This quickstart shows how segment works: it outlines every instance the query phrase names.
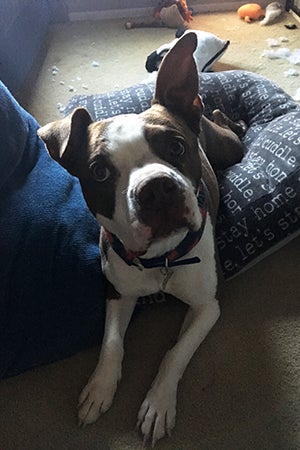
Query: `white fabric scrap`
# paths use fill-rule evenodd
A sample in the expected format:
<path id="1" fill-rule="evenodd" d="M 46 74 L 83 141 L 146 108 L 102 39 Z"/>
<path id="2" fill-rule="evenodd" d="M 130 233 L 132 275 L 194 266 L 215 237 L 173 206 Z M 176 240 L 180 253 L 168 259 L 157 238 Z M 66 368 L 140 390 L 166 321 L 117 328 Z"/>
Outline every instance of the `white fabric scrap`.
<path id="1" fill-rule="evenodd" d="M 294 97 L 292 98 L 296 101 L 300 101 L 300 88 L 298 88 Z"/>
<path id="2" fill-rule="evenodd" d="M 300 65 L 300 49 L 296 49 L 292 52 L 287 48 L 279 48 L 275 50 L 274 49 L 270 50 L 264 50 L 262 54 L 262 56 L 266 56 L 270 59 L 285 59 L 288 61 L 292 64 L 296 65 Z"/>
<path id="3" fill-rule="evenodd" d="M 290 56 L 288 59 L 290 63 L 297 65 L 300 65 L 300 49 L 296 49 Z"/>
<path id="4" fill-rule="evenodd" d="M 294 76 L 298 76 L 299 74 L 297 70 L 291 68 L 291 69 L 286 70 L 288 71 L 284 71 L 284 76 L 287 77 Z"/>
<path id="5" fill-rule="evenodd" d="M 276 39 L 270 38 L 266 40 L 268 46 L 271 47 L 276 47 L 280 45 L 279 41 Z"/>
<path id="6" fill-rule="evenodd" d="M 52 66 L 51 72 L 53 73 L 51 74 L 55 76 L 59 71 L 59 68 L 56 66 Z"/>
<path id="7" fill-rule="evenodd" d="M 63 105 L 61 104 L 63 103 L 58 102 L 57 104 L 57 108 L 59 111 L 59 112 L 63 113 L 65 109 Z"/>
<path id="8" fill-rule="evenodd" d="M 272 50 L 264 50 L 262 54 L 262 56 L 266 56 L 270 59 L 287 59 L 290 57 L 291 53 L 289 49 L 287 48 L 278 48 L 280 49 Z"/>

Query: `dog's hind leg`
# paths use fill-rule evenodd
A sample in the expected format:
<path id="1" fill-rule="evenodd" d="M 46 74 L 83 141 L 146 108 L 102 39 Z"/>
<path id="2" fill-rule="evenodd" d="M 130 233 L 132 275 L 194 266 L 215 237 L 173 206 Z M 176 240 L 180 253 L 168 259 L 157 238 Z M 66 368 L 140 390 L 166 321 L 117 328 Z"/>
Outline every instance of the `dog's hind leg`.
<path id="1" fill-rule="evenodd" d="M 85 426 L 96 421 L 100 414 L 108 410 L 112 403 L 117 387 L 117 385 L 121 378 L 122 361 L 124 352 L 123 347 L 123 342 L 126 330 L 136 303 L 136 297 L 128 297 L 122 296 L 121 298 L 107 300 L 105 327 L 104 335 L 98 363 L 86 386 L 80 394 L 78 409 L 79 425 Z"/>
<path id="2" fill-rule="evenodd" d="M 201 118 L 201 132 L 199 137 L 201 145 L 206 154 L 211 165 L 214 170 L 223 170 L 241 161 L 244 153 L 244 148 L 239 136 L 241 136 L 245 133 L 247 128 L 245 124 L 237 123 L 230 120 L 225 114 L 218 110 L 214 110 L 211 121 L 203 115 Z"/>
<path id="3" fill-rule="evenodd" d="M 247 130 L 247 126 L 245 122 L 241 120 L 237 122 L 232 121 L 227 115 L 220 110 L 218 109 L 217 109 L 212 112 L 212 118 L 213 122 L 220 126 L 224 128 L 227 128 L 231 130 L 241 139 L 245 134 Z"/>

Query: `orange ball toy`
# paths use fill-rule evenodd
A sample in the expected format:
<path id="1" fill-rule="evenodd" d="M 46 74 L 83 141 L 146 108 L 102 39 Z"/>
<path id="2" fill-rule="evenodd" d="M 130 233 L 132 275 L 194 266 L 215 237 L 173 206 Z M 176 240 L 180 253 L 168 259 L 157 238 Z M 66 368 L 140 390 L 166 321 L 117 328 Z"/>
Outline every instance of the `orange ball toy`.
<path id="1" fill-rule="evenodd" d="M 237 11 L 238 16 L 246 22 L 249 23 L 254 20 L 258 20 L 262 17 L 264 16 L 264 11 L 259 4 L 253 3 L 249 3 L 251 4 L 246 4 L 241 6 Z"/>

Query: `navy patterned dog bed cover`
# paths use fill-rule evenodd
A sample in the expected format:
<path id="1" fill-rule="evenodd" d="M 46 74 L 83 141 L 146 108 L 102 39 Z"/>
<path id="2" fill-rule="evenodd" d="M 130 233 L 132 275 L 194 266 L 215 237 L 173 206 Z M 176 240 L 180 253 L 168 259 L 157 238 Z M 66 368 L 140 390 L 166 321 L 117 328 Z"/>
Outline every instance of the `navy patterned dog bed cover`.
<path id="1" fill-rule="evenodd" d="M 218 174 L 221 199 L 216 230 L 218 247 L 222 269 L 225 278 L 231 277 L 282 245 L 300 231 L 300 105 L 274 83 L 259 75 L 244 71 L 236 70 L 212 73 L 199 73 L 200 92 L 205 105 L 205 113 L 209 118 L 213 110 L 218 108 L 227 114 L 233 121 L 244 120 L 249 128 L 243 139 L 245 151 L 244 157 L 241 162 Z M 75 96 L 68 102 L 64 115 L 70 113 L 75 107 L 82 106 L 88 109 L 95 120 L 99 120 L 119 114 L 132 113 L 139 113 L 150 107 L 154 89 L 154 83 L 143 83 L 122 90 L 104 94 Z"/>

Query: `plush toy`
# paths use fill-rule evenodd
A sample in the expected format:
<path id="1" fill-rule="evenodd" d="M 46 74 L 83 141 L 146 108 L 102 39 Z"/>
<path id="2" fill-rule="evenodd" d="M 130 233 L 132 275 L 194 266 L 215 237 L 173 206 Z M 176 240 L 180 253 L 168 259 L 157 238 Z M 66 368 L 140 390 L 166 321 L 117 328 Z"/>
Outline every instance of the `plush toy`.
<path id="1" fill-rule="evenodd" d="M 140 22 L 128 22 L 124 25 L 127 29 L 147 27 L 162 27 L 177 28 L 181 27 L 192 20 L 192 13 L 190 9 L 189 9 L 185 0 L 160 0 L 157 6 L 153 12 L 153 17 L 149 20 L 144 21 Z"/>
<path id="2" fill-rule="evenodd" d="M 279 2 L 273 2 L 267 5 L 265 12 L 265 17 L 260 23 L 260 25 L 267 25 L 274 22 L 283 12 L 284 10 L 282 4 Z"/>
<path id="3" fill-rule="evenodd" d="M 254 21 L 262 19 L 259 25 L 267 25 L 271 23 L 278 17 L 282 14 L 283 10 L 282 4 L 278 2 L 272 2 L 266 7 L 265 11 L 259 4 L 253 3 L 243 5 L 239 8 L 237 12 L 240 18 L 244 20 L 245 22 L 250 23 Z"/>
<path id="4" fill-rule="evenodd" d="M 245 22 L 250 23 L 254 20 L 258 20 L 263 17 L 264 17 L 264 11 L 260 5 L 255 3 L 251 3 L 243 5 L 237 10 L 237 12 L 238 16 L 245 21 Z"/>
<path id="5" fill-rule="evenodd" d="M 171 7 L 175 4 L 184 21 L 188 22 L 193 19 L 192 18 L 192 14 L 190 10 L 188 9 L 187 2 L 184 0 L 160 0 L 157 6 L 154 10 L 154 17 L 158 19 L 161 19 L 161 13 L 162 9 Z"/>

